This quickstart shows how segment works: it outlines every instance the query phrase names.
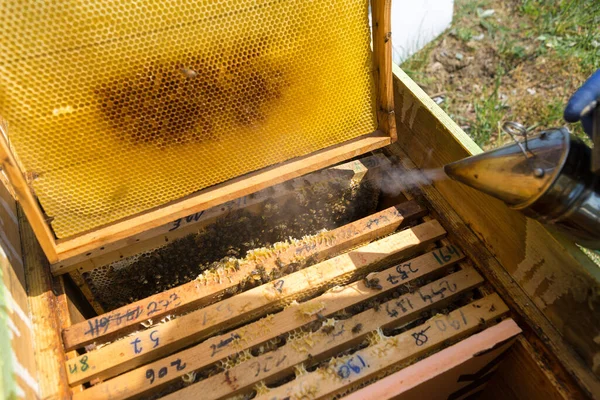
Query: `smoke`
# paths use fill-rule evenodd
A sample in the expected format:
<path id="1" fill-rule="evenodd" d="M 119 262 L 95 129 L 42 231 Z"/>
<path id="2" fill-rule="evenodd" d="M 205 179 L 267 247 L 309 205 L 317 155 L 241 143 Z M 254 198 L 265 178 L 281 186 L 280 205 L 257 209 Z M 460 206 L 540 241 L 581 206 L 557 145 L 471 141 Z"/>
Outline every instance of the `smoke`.
<path id="1" fill-rule="evenodd" d="M 379 185 L 379 188 L 383 194 L 391 196 L 399 195 L 402 191 L 419 187 L 431 185 L 436 181 L 447 179 L 447 176 L 442 168 L 425 170 L 404 170 L 391 167 L 383 172 Z"/>

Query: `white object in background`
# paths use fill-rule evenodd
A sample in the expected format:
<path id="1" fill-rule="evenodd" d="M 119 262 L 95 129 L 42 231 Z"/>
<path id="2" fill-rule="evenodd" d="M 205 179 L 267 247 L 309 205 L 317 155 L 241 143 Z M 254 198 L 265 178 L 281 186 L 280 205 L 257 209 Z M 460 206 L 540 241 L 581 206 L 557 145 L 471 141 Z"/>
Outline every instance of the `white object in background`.
<path id="1" fill-rule="evenodd" d="M 415 53 L 429 43 L 451 25 L 453 14 L 453 0 L 392 0 L 391 20 L 393 53 L 392 57 L 394 63 L 399 64 Z"/>

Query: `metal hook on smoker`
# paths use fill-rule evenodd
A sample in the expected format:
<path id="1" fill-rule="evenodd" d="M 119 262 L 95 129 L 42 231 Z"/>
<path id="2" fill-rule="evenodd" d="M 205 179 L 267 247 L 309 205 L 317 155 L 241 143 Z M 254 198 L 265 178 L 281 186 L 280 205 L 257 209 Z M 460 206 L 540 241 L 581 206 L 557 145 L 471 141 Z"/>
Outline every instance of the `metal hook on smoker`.
<path id="1" fill-rule="evenodd" d="M 512 121 L 506 121 L 502 126 L 502 130 L 511 136 L 511 137 L 519 146 L 524 153 L 526 157 L 529 150 L 527 140 L 527 130 L 524 125 L 520 123 Z M 522 137 L 525 143 L 525 147 L 523 147 L 522 142 L 515 137 Z"/>
<path id="2" fill-rule="evenodd" d="M 544 170 L 540 168 L 535 168 L 532 162 L 531 158 L 535 158 L 535 154 L 529 150 L 528 145 L 527 129 L 520 123 L 513 121 L 508 121 L 502 124 L 502 129 L 503 131 L 510 135 L 514 142 L 518 145 L 524 156 L 532 171 L 534 176 L 541 178 L 544 174 Z M 523 137 L 523 142 L 517 139 L 517 137 Z M 531 154 L 531 157 L 527 154 Z"/>

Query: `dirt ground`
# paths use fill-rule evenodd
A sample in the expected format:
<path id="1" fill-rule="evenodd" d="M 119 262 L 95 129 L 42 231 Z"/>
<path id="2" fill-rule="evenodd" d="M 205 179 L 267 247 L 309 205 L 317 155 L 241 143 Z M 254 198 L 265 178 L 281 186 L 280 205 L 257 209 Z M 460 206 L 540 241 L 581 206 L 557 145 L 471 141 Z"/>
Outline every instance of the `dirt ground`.
<path id="1" fill-rule="evenodd" d="M 498 128 L 504 121 L 519 121 L 532 131 L 564 125 L 562 112 L 570 96 L 600 64 L 600 2 L 584 0 L 560 1 L 525 0 L 499 1 L 456 0 L 453 24 L 444 34 L 400 66 L 431 96 L 440 102 L 440 106 L 485 150 L 512 140 Z M 578 135 L 585 136 L 577 124 L 569 127 Z"/>

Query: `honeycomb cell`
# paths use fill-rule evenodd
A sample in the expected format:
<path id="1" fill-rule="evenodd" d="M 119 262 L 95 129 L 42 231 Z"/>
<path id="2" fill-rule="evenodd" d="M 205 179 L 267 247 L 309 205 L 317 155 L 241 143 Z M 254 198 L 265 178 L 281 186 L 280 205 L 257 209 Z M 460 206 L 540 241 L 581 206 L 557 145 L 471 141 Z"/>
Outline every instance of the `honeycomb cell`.
<path id="1" fill-rule="evenodd" d="M 0 114 L 8 123 L 9 140 L 18 160 L 59 238 L 68 237 L 177 199 L 229 179 L 369 133 L 376 129 L 367 0 L 283 0 L 182 1 L 117 2 L 102 0 L 92 2 L 9 0 L 0 3 L 4 26 L 0 33 Z"/>

